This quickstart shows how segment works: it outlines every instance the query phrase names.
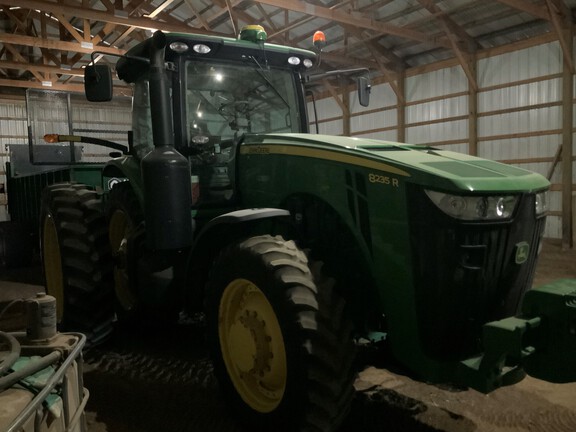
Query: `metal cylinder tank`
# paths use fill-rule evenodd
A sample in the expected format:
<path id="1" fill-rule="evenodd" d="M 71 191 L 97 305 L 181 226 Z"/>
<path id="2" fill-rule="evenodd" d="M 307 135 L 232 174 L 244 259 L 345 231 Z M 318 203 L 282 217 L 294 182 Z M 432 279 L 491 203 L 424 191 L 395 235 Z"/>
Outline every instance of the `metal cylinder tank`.
<path id="1" fill-rule="evenodd" d="M 147 242 L 149 247 L 156 250 L 168 250 L 181 249 L 191 245 L 192 235 L 191 204 L 192 199 L 190 169 L 189 161 L 171 146 L 158 146 L 142 159 L 141 165 L 144 187 L 146 234 Z"/>

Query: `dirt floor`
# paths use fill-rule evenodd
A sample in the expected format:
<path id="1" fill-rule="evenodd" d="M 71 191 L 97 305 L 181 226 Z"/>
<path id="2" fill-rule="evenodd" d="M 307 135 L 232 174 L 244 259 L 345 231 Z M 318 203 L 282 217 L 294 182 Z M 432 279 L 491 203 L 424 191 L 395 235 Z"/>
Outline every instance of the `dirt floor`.
<path id="1" fill-rule="evenodd" d="M 161 331 L 139 331 L 134 329 L 118 333 L 109 344 L 85 352 L 84 383 L 91 393 L 87 408 L 88 432 L 182 432 L 243 431 L 230 416 L 219 392 L 204 340 L 204 328 L 200 322 L 189 322 Z M 461 390 L 431 385 L 414 380 L 406 376 L 373 366 L 369 366 L 360 372 L 355 385 L 357 390 L 351 412 L 340 432 L 402 431 L 491 432 L 576 432 L 576 384 L 551 384 L 528 377 L 517 385 L 500 389 L 488 395 L 471 390 Z M 576 278 L 576 250 L 562 252 L 558 243 L 546 241 L 541 255 L 536 275 L 536 286 L 562 278 Z"/>

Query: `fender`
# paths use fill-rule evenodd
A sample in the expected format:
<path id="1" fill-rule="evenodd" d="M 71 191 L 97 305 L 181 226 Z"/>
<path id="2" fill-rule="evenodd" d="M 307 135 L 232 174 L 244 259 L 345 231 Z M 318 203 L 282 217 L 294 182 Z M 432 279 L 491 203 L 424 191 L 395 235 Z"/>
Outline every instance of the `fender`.
<path id="1" fill-rule="evenodd" d="M 106 191 L 110 189 L 116 179 L 125 179 L 131 182 L 132 188 L 143 209 L 144 200 L 142 180 L 139 160 L 131 156 L 118 157 L 107 162 L 102 172 L 103 182 L 103 186 Z"/>
<path id="2" fill-rule="evenodd" d="M 186 283 L 187 291 L 185 295 L 187 309 L 198 310 L 202 309 L 202 300 L 204 288 L 207 281 L 213 260 L 223 248 L 234 243 L 244 237 L 254 235 L 258 225 L 267 221 L 271 221 L 283 223 L 289 226 L 290 222 L 290 211 L 276 208 L 255 208 L 235 211 L 218 216 L 208 222 L 196 237 L 189 255 L 186 270 Z"/>

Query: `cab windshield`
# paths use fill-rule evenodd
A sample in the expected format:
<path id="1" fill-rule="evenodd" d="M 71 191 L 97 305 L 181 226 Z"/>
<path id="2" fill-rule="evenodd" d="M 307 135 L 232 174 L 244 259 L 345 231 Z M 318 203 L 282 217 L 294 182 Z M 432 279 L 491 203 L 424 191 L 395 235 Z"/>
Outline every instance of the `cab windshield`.
<path id="1" fill-rule="evenodd" d="M 256 60 L 248 61 L 241 65 L 192 62 L 187 63 L 186 68 L 187 75 L 186 94 L 188 137 L 191 145 L 212 142 L 220 142 L 237 139 L 245 133 L 278 133 L 301 132 L 301 124 L 296 97 L 295 81 L 292 73 L 287 70 L 263 68 Z"/>

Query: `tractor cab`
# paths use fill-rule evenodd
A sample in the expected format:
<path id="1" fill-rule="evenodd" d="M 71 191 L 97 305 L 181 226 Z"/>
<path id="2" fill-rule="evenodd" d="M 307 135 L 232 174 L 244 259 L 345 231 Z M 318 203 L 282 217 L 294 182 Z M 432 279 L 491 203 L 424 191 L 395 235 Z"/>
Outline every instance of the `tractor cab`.
<path id="1" fill-rule="evenodd" d="M 171 145 L 189 161 L 192 181 L 192 207 L 229 207 L 233 203 L 235 184 L 234 162 L 237 145 L 246 134 L 308 132 L 308 125 L 302 76 L 315 64 L 316 54 L 310 51 L 265 43 L 266 35 L 261 26 L 246 26 L 237 39 L 200 35 L 156 33 L 154 37 L 136 46 L 118 61 L 116 69 L 119 78 L 133 85 L 133 113 L 131 155 L 140 161 L 157 146 Z M 85 89 L 89 100 L 102 101 L 112 96 L 110 72 L 107 66 L 94 64 L 86 68 Z M 157 85 L 164 78 L 164 85 Z"/>

